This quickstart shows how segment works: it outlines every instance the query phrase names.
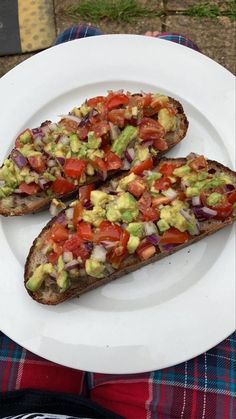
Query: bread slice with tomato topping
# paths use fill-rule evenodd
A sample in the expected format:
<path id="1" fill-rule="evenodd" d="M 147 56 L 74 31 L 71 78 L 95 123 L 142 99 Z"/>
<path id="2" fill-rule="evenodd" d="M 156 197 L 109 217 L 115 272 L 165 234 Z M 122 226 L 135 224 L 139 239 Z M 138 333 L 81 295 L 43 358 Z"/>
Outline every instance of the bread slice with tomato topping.
<path id="1" fill-rule="evenodd" d="M 151 263 L 155 262 L 218 231 L 236 220 L 236 173 L 221 164 L 191 153 L 187 158 L 168 159 L 164 158 L 154 167 L 136 173 L 132 170 L 105 183 L 97 190 L 94 185 L 81 186 L 79 193 L 79 198 L 48 223 L 33 243 L 26 262 L 24 279 L 26 289 L 31 297 L 41 304 L 57 304 L 82 294 Z"/>
<path id="2" fill-rule="evenodd" d="M 27 129 L 17 137 L 14 148 L 0 169 L 0 214 L 5 216 L 22 215 L 39 211 L 48 206 L 53 198 L 65 199 L 76 194 L 80 186 L 95 182 L 103 181 L 123 171 L 132 170 L 138 173 L 144 169 L 149 169 L 153 168 L 153 163 L 185 137 L 189 125 L 181 104 L 172 98 L 158 94 L 133 94 L 121 91 L 117 92 L 110 91 L 107 96 L 100 96 L 87 100 L 79 108 L 75 108 L 67 115 L 63 116 L 57 124 L 46 120 L 39 128 Z"/>

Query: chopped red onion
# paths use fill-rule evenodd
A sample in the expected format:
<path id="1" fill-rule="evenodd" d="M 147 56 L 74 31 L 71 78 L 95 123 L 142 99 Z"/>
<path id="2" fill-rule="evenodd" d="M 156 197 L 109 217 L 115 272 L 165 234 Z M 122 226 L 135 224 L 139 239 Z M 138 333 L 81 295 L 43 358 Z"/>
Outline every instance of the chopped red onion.
<path id="1" fill-rule="evenodd" d="M 128 148 L 125 152 L 125 156 L 129 163 L 131 163 L 133 161 L 135 154 L 134 148 Z"/>
<path id="2" fill-rule="evenodd" d="M 84 245 L 88 251 L 92 251 L 93 249 L 93 243 L 88 241 L 84 243 Z"/>
<path id="3" fill-rule="evenodd" d="M 163 250 L 168 252 L 172 250 L 174 247 L 174 245 L 172 244 L 167 244 L 163 245 L 159 245 L 159 247 L 161 251 Z"/>
<path id="4" fill-rule="evenodd" d="M 43 145 L 42 137 L 40 136 L 36 136 L 38 137 L 34 137 L 34 143 L 35 147 L 42 147 Z"/>
<path id="5" fill-rule="evenodd" d="M 157 228 L 155 224 L 151 221 L 148 221 L 143 223 L 144 231 L 146 236 L 150 236 L 150 235 L 158 233 L 157 232 Z"/>
<path id="6" fill-rule="evenodd" d="M 168 190 L 162 191 L 163 195 L 167 197 L 168 199 L 173 200 L 177 197 L 177 193 L 174 189 L 170 188 L 166 189 Z"/>
<path id="7" fill-rule="evenodd" d="M 50 130 L 53 131 L 57 129 L 58 127 L 56 123 L 51 123 L 49 126 Z"/>
<path id="8" fill-rule="evenodd" d="M 102 241 L 101 244 L 105 249 L 110 249 L 116 246 L 117 244 L 117 242 L 113 241 Z"/>
<path id="9" fill-rule="evenodd" d="M 95 245 L 91 254 L 91 258 L 101 262 L 105 262 L 106 260 L 106 250 L 103 246 L 99 245 Z"/>
<path id="10" fill-rule="evenodd" d="M 65 215 L 66 213 L 66 217 L 68 220 L 72 220 L 73 218 L 74 209 L 75 208 L 71 207 L 67 209 L 66 208 Z"/>
<path id="11" fill-rule="evenodd" d="M 93 205 L 90 200 L 87 200 L 83 205 L 85 208 L 89 210 L 89 209 L 93 208 Z"/>
<path id="12" fill-rule="evenodd" d="M 153 145 L 153 140 L 142 140 L 141 145 L 140 143 L 141 148 L 144 148 L 149 147 Z"/>
<path id="13" fill-rule="evenodd" d="M 160 237 L 156 234 L 152 234 L 146 237 L 146 238 L 151 244 L 156 245 L 159 243 Z"/>
<path id="14" fill-rule="evenodd" d="M 61 213 L 60 212 L 56 220 L 57 222 L 62 224 L 62 222 L 63 224 L 66 218 L 64 209 Z"/>
<path id="15" fill-rule="evenodd" d="M 42 130 L 41 128 L 33 128 L 31 131 L 34 137 L 38 136 L 42 136 L 43 135 Z"/>
<path id="16" fill-rule="evenodd" d="M 121 170 L 129 170 L 130 168 L 130 164 L 127 159 L 124 159 L 122 165 Z"/>
<path id="17" fill-rule="evenodd" d="M 73 253 L 69 251 L 65 251 L 63 254 L 63 259 L 65 263 L 68 263 L 72 261 L 73 259 Z"/>
<path id="18" fill-rule="evenodd" d="M 11 153 L 11 157 L 14 162 L 17 166 L 17 167 L 21 169 L 21 168 L 25 167 L 28 163 L 27 159 L 25 158 L 19 150 L 15 149 L 13 149 Z"/>
<path id="19" fill-rule="evenodd" d="M 50 158 L 47 162 L 47 166 L 50 167 L 54 167 L 56 164 L 55 160 L 51 159 Z"/>
<path id="20" fill-rule="evenodd" d="M 64 135 L 62 136 L 61 136 L 58 142 L 59 142 L 64 145 L 65 145 L 69 144 L 70 140 L 69 140 L 68 136 Z"/>
<path id="21" fill-rule="evenodd" d="M 58 163 L 62 166 L 64 166 L 65 162 L 65 158 L 61 157 L 57 157 L 57 159 Z"/>
<path id="22" fill-rule="evenodd" d="M 111 138 L 113 141 L 117 139 L 120 133 L 120 128 L 119 130 L 118 126 L 114 125 L 113 123 L 109 122 L 110 132 Z"/>
<path id="23" fill-rule="evenodd" d="M 48 123 L 47 125 L 43 125 L 41 128 L 43 135 L 47 135 L 50 131 L 50 129 Z"/>
<path id="24" fill-rule="evenodd" d="M 61 208 L 58 208 L 52 200 L 49 210 L 49 211 L 52 217 L 55 217 L 61 210 Z"/>
<path id="25" fill-rule="evenodd" d="M 204 221 L 216 216 L 217 215 L 217 211 L 211 209 L 207 207 L 193 207 L 193 211 L 196 217 L 199 221 Z"/>
<path id="26" fill-rule="evenodd" d="M 227 184 L 226 183 L 225 188 L 227 192 L 231 192 L 235 190 L 235 186 L 231 184 Z"/>
<path id="27" fill-rule="evenodd" d="M 80 266 L 80 262 L 77 260 L 73 259 L 73 260 L 65 264 L 64 269 L 65 267 L 65 270 L 69 271 L 76 268 Z"/>
<path id="28" fill-rule="evenodd" d="M 192 198 L 192 205 L 195 206 L 201 206 L 201 203 L 200 196 L 195 196 L 193 197 Z"/>
<path id="29" fill-rule="evenodd" d="M 38 182 L 39 185 L 42 190 L 46 190 L 50 186 L 51 182 L 44 179 L 45 178 L 40 178 L 39 177 Z"/>
<path id="30" fill-rule="evenodd" d="M 78 123 L 78 125 L 81 121 L 81 118 L 78 117 L 74 115 L 60 115 L 58 116 L 62 119 L 67 119 Z"/>

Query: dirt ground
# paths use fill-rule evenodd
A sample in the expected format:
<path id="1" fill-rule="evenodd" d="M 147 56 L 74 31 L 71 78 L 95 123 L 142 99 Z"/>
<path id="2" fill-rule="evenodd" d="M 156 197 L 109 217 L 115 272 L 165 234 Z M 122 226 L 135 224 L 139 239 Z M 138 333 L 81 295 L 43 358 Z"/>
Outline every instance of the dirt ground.
<path id="1" fill-rule="evenodd" d="M 193 40 L 199 47 L 203 53 L 219 63 L 236 75 L 236 62 L 235 58 L 236 46 L 236 21 L 233 21 L 226 17 L 222 17 L 215 19 L 193 17 L 180 15 L 179 12 L 199 2 L 192 0 L 143 0 L 142 3 L 149 6 L 154 6 L 158 9 L 164 9 L 165 13 L 163 17 L 143 18 L 131 23 L 122 23 L 105 21 L 101 21 L 98 26 L 105 33 L 127 33 L 142 34 L 149 30 L 155 30 L 167 32 L 176 32 L 186 36 Z M 55 18 L 57 33 L 59 33 L 69 26 L 81 23 L 91 24 L 91 22 L 78 21 L 78 19 L 69 17 L 65 12 L 65 7 L 69 5 L 78 3 L 78 0 L 54 0 Z M 19 63 L 31 56 L 33 54 L 24 54 L 22 55 L 8 56 L 0 57 L 0 77 Z M 223 3 L 218 0 L 214 1 L 219 5 Z"/>

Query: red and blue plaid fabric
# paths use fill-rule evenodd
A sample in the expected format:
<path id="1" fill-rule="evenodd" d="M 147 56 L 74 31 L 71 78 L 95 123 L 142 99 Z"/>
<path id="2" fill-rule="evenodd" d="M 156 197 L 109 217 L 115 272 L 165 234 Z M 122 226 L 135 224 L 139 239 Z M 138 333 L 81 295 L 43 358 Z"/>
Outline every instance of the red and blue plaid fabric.
<path id="1" fill-rule="evenodd" d="M 0 391 L 4 392 L 29 388 L 40 390 L 47 390 L 86 396 L 108 409 L 126 418 L 143 419 L 234 419 L 236 415 L 236 332 L 217 346 L 205 353 L 193 359 L 173 367 L 142 374 L 126 375 L 113 375 L 90 373 L 67 368 L 43 359 L 24 349 L 0 332 Z M 103 34 L 100 30 L 93 27 L 80 25 L 71 27 L 57 37 L 55 44 L 69 41 L 73 39 Z M 178 43 L 199 51 L 198 47 L 190 40 L 178 34 L 168 33 L 162 33 L 157 37 Z"/>
<path id="2" fill-rule="evenodd" d="M 234 419 L 236 415 L 236 332 L 216 347 L 193 359 L 173 367 L 142 374 L 126 375 L 113 375 L 90 373 L 67 368 L 43 359 L 22 348 L 4 335 L 0 333 L 0 391 L 3 392 L 29 388 L 43 390 L 59 391 L 66 393 L 87 395 L 92 400 L 104 407 L 126 418 L 143 419 Z"/>

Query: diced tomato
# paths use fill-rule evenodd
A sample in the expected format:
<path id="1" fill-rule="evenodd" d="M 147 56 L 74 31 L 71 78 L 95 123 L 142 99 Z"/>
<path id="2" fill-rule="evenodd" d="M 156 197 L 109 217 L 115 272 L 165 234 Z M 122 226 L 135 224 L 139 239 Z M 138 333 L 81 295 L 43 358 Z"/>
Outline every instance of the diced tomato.
<path id="1" fill-rule="evenodd" d="M 109 241 L 120 241 L 121 233 L 122 235 L 123 230 L 119 225 L 112 223 L 108 221 L 103 221 L 100 225 L 98 229 L 94 234 L 94 242 Z"/>
<path id="2" fill-rule="evenodd" d="M 145 117 L 141 122 L 139 126 L 139 135 L 142 140 L 158 140 L 164 137 L 165 133 L 165 130 L 161 124 L 157 121 L 153 119 Z"/>
<path id="3" fill-rule="evenodd" d="M 208 164 L 204 156 L 202 155 L 200 155 L 192 160 L 189 164 L 189 165 L 192 169 L 196 171 L 204 169 L 207 169 L 208 165 Z"/>
<path id="4" fill-rule="evenodd" d="M 79 197 L 80 203 L 84 206 L 90 199 L 91 191 L 93 191 L 95 187 L 95 185 L 93 184 L 88 184 L 90 185 L 86 185 L 79 188 Z"/>
<path id="5" fill-rule="evenodd" d="M 73 253 L 81 245 L 82 241 L 82 239 L 75 233 L 73 236 L 64 243 L 63 248 L 64 251 L 69 251 Z"/>
<path id="6" fill-rule="evenodd" d="M 80 178 L 80 177 L 84 172 L 86 168 L 87 162 L 84 160 L 80 160 L 75 158 L 65 159 L 64 170 L 64 172 L 66 176 L 68 176 L 72 178 Z"/>
<path id="7" fill-rule="evenodd" d="M 166 176 L 170 176 L 172 175 L 174 170 L 178 167 L 178 165 L 174 163 L 170 163 L 166 162 L 162 164 L 161 165 L 159 168 L 159 172 L 164 175 Z"/>
<path id="8" fill-rule="evenodd" d="M 58 178 L 53 182 L 51 187 L 53 192 L 57 194 L 63 194 L 68 193 L 72 191 L 77 187 L 72 183 L 63 178 Z"/>
<path id="9" fill-rule="evenodd" d="M 233 206 L 232 204 L 224 193 L 224 189 L 222 187 L 218 187 L 213 190 L 207 191 L 202 191 L 200 195 L 200 198 L 203 205 L 209 207 L 214 210 L 217 211 L 217 215 L 214 218 L 221 220 L 223 220 L 233 213 Z M 213 206 L 209 206 L 207 202 L 207 201 L 208 196 L 213 192 L 222 193 L 222 198 L 217 204 Z"/>
<path id="10" fill-rule="evenodd" d="M 77 133 L 79 137 L 79 139 L 83 141 L 84 140 L 87 138 L 89 130 L 89 126 L 82 126 L 84 127 L 80 127 L 77 129 Z"/>
<path id="11" fill-rule="evenodd" d="M 81 237 L 83 240 L 92 241 L 93 236 L 91 224 L 87 223 L 83 221 L 82 221 L 78 223 L 77 228 L 77 232 L 80 238 Z"/>
<path id="12" fill-rule="evenodd" d="M 120 265 L 122 261 L 125 257 L 125 254 L 118 255 L 114 253 L 113 249 L 111 249 L 107 254 L 107 260 L 113 267 L 117 269 Z"/>
<path id="13" fill-rule="evenodd" d="M 151 98 L 151 100 L 148 104 L 144 109 L 144 116 L 150 117 L 151 116 L 156 115 L 159 111 L 161 109 L 166 106 L 159 100 L 161 99 L 158 98 Z"/>
<path id="14" fill-rule="evenodd" d="M 152 198 L 151 194 L 147 191 L 145 191 L 142 196 L 139 200 L 138 203 L 139 210 L 143 213 L 147 210 L 146 209 L 150 207 L 152 203 Z"/>
<path id="15" fill-rule="evenodd" d="M 35 155 L 37 156 L 32 156 L 28 157 L 28 160 L 31 167 L 38 173 L 43 173 L 46 169 L 46 165 L 45 160 L 44 160 L 42 155 Z"/>
<path id="16" fill-rule="evenodd" d="M 94 132 L 95 137 L 101 137 L 106 134 L 110 131 L 109 123 L 106 121 L 103 121 L 99 122 L 94 125 L 93 125 L 92 129 Z"/>
<path id="17" fill-rule="evenodd" d="M 51 229 L 51 238 L 54 242 L 59 243 L 64 242 L 68 239 L 69 233 L 67 228 L 63 225 L 59 223 L 54 223 Z"/>
<path id="18" fill-rule="evenodd" d="M 147 185 L 145 181 L 145 180 L 140 177 L 138 177 L 132 181 L 128 184 L 128 191 L 137 198 L 141 197 L 141 196 L 145 191 L 147 189 Z"/>
<path id="19" fill-rule="evenodd" d="M 150 105 L 152 101 L 152 96 L 151 94 L 147 94 L 143 96 L 143 106 L 146 107 Z"/>
<path id="20" fill-rule="evenodd" d="M 98 97 L 91 98 L 88 100 L 87 101 L 87 105 L 90 107 L 94 107 L 99 103 L 104 103 L 106 98 L 103 96 L 96 96 Z"/>
<path id="21" fill-rule="evenodd" d="M 178 199 L 182 201 L 185 201 L 186 197 L 186 196 L 185 192 L 181 191 L 178 191 L 177 196 Z"/>
<path id="22" fill-rule="evenodd" d="M 114 94 L 108 95 L 108 97 L 106 102 L 106 106 L 108 110 L 113 110 L 111 109 L 117 108 L 122 105 L 126 105 L 129 103 L 129 99 L 128 96 L 122 93 L 116 93 L 118 94 Z"/>
<path id="23" fill-rule="evenodd" d="M 153 207 L 149 207 L 148 209 L 147 207 L 145 211 L 143 211 L 143 217 L 144 221 L 157 221 L 160 217 L 160 212 L 157 208 Z"/>
<path id="24" fill-rule="evenodd" d="M 189 236 L 187 232 L 182 232 L 177 229 L 178 228 L 171 227 L 163 233 L 159 242 L 159 244 L 163 245 L 168 244 L 182 244 L 189 241 Z"/>
<path id="25" fill-rule="evenodd" d="M 144 161 L 139 163 L 136 165 L 132 167 L 130 171 L 134 173 L 135 174 L 139 175 L 139 174 L 143 173 L 144 170 L 149 170 L 153 168 L 153 159 L 151 158 L 149 158 Z"/>
<path id="26" fill-rule="evenodd" d="M 19 134 L 15 141 L 15 144 L 16 148 L 19 148 L 23 146 L 23 145 L 20 141 L 20 137 L 25 134 L 28 134 L 31 139 L 33 139 L 32 133 L 30 129 L 27 129 L 25 130 Z"/>
<path id="27" fill-rule="evenodd" d="M 103 172 L 104 177 L 106 177 L 107 173 L 107 165 L 106 163 L 102 158 L 98 157 L 91 161 L 91 162 L 95 169 L 101 172 Z"/>
<path id="28" fill-rule="evenodd" d="M 160 139 L 155 139 L 153 145 L 156 150 L 160 151 L 164 151 L 168 149 L 168 145 L 165 139 L 163 138 L 158 138 Z"/>
<path id="29" fill-rule="evenodd" d="M 125 230 L 124 229 L 121 233 L 120 240 L 119 244 L 113 249 L 113 251 L 117 256 L 121 256 L 125 254 L 127 249 L 127 245 L 129 238 L 129 233 Z"/>
<path id="30" fill-rule="evenodd" d="M 171 184 L 171 182 L 169 178 L 164 176 L 163 177 L 155 181 L 154 186 L 156 190 L 166 190 L 170 188 Z"/>
<path id="31" fill-rule="evenodd" d="M 24 182 L 22 182 L 19 186 L 20 191 L 28 195 L 34 195 L 38 193 L 40 189 L 39 185 L 35 183 L 32 183 L 28 184 Z"/>
<path id="32" fill-rule="evenodd" d="M 136 248 L 136 252 L 141 260 L 146 260 L 153 256 L 156 252 L 156 250 L 155 246 L 149 243 L 145 240 L 143 240 L 139 245 L 137 249 Z"/>
<path id="33" fill-rule="evenodd" d="M 236 201 L 236 190 L 233 191 L 233 192 L 229 194 L 228 198 L 228 202 L 232 204 L 234 204 Z"/>
<path id="34" fill-rule="evenodd" d="M 76 132 L 78 128 L 78 122 L 74 121 L 70 119 L 65 118 L 60 121 L 60 125 L 64 125 L 63 126 L 67 132 L 72 133 L 76 133 Z"/>
<path id="35" fill-rule="evenodd" d="M 54 252 L 50 252 L 47 256 L 48 262 L 54 264 L 56 264 L 60 255 L 58 253 Z"/>
<path id="36" fill-rule="evenodd" d="M 76 257 L 79 257 L 84 261 L 90 257 L 91 251 L 86 245 L 86 243 L 81 243 L 79 247 L 78 247 L 73 251 L 73 255 Z"/>
<path id="37" fill-rule="evenodd" d="M 120 128 L 123 128 L 125 123 L 125 109 L 113 109 L 108 113 L 108 117 L 109 121 L 116 125 Z"/>
<path id="38" fill-rule="evenodd" d="M 82 213 L 83 211 L 83 207 L 81 202 L 76 202 L 78 203 L 74 206 L 73 217 L 73 225 L 76 230 L 78 226 L 78 224 L 81 220 Z"/>
<path id="39" fill-rule="evenodd" d="M 107 170 L 115 170 L 120 169 L 122 165 L 122 161 L 119 156 L 118 156 L 114 153 L 111 151 L 110 151 L 106 154 L 105 159 Z"/>

